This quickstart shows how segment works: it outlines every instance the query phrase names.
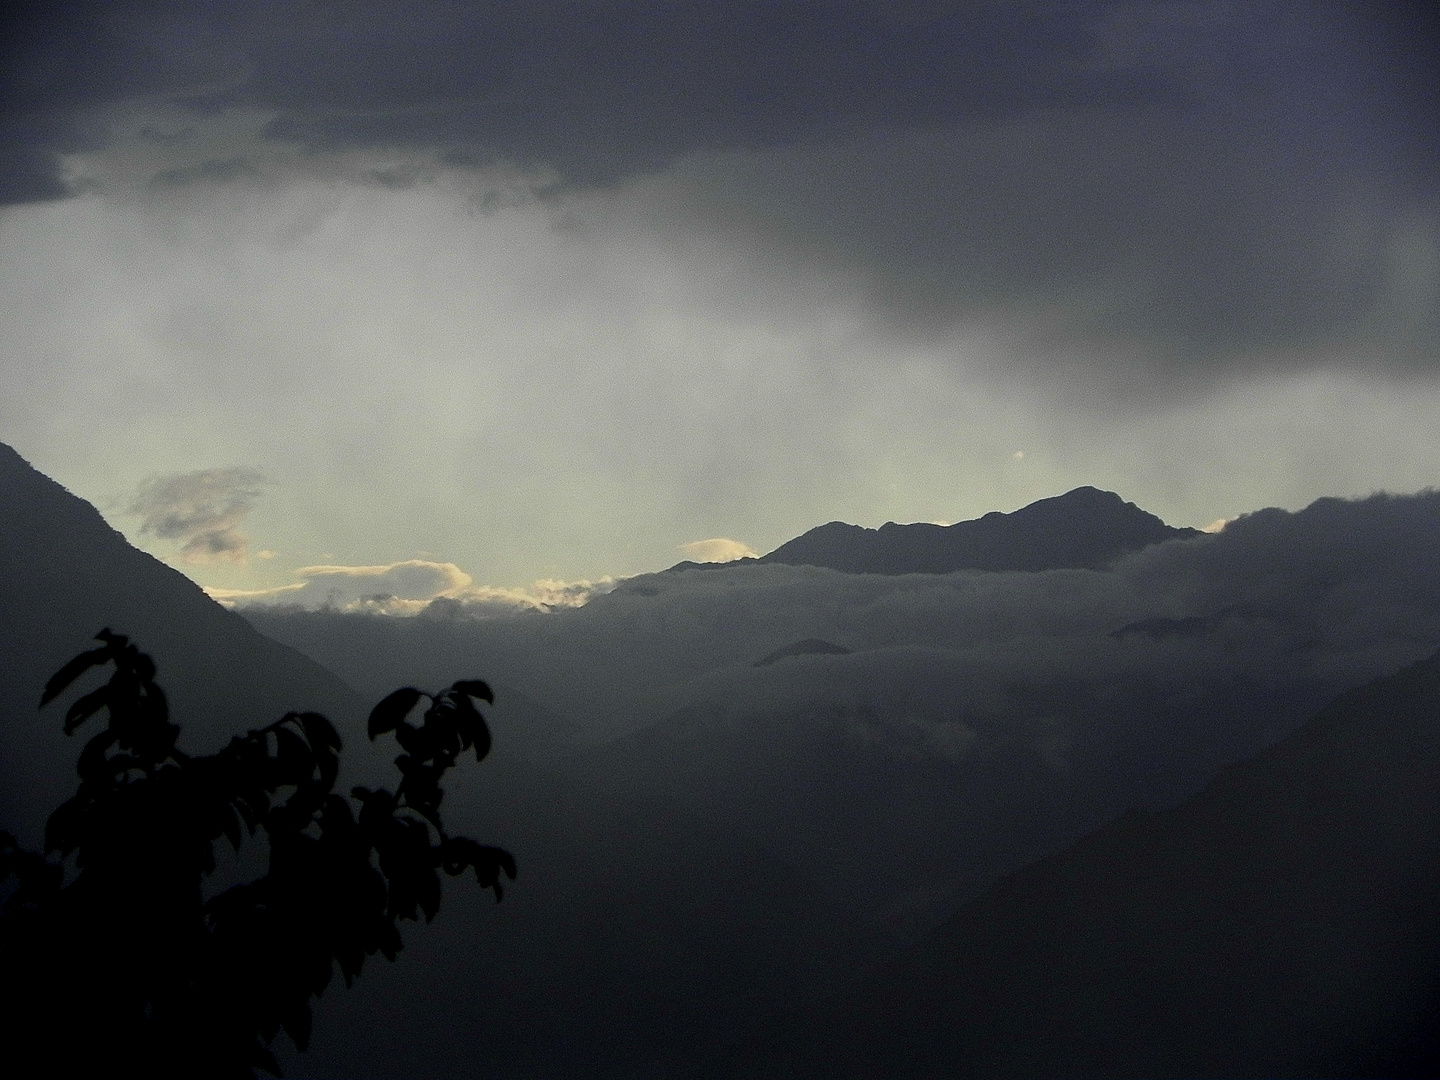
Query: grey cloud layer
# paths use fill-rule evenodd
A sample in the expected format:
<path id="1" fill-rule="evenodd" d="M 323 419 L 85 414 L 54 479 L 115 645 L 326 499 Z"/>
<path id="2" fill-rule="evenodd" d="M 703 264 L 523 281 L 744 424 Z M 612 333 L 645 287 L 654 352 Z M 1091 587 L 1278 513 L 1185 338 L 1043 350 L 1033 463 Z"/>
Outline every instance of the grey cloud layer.
<path id="1" fill-rule="evenodd" d="M 39 4 L 10 15 L 4 101 L 10 114 L 31 118 L 36 131 L 77 131 L 84 109 L 142 95 L 184 96 L 208 105 L 245 104 L 277 110 L 271 133 L 314 145 L 421 143 L 460 155 L 476 153 L 542 161 L 576 180 L 614 178 L 702 147 L 770 145 L 831 134 L 859 125 L 931 123 L 1022 108 L 1142 100 L 1171 92 L 1154 72 L 1095 69 L 1097 5 L 967 5 L 957 14 L 931 4 L 748 2 L 717 6 L 614 3 L 347 5 L 343 12 L 281 0 L 222 7 L 206 4 L 76 5 L 58 15 Z"/>
<path id="2" fill-rule="evenodd" d="M 1440 335 L 1440 203 L 1417 193 L 1322 117 L 1263 106 L 1248 116 L 1038 116 L 975 128 L 871 138 L 842 146 L 686 162 L 654 187 L 683 206 L 683 216 L 770 231 L 772 246 L 821 253 L 836 267 L 860 267 L 871 306 L 900 332 L 922 339 L 956 325 L 982 325 L 1007 342 L 1013 360 L 1003 375 L 1098 374 L 1104 395 L 1146 393 L 1148 380 L 1208 387 L 1218 375 L 1328 366 L 1434 372 Z"/>
<path id="3" fill-rule="evenodd" d="M 574 180 L 612 177 L 655 166 L 694 149 L 782 144 L 862 130 L 929 125 L 1043 109 L 1191 105 L 1203 92 L 1262 93 L 1323 73 L 1327 85 L 1309 89 L 1392 122 L 1375 137 L 1406 140 L 1423 155 L 1426 132 L 1393 130 L 1395 121 L 1423 121 L 1436 19 L 1427 4 L 1332 5 L 1323 11 L 1291 3 L 879 3 L 860 0 L 820 5 L 793 0 L 673 6 L 638 0 L 536 4 L 358 3 L 335 9 L 281 0 L 224 6 L 200 3 L 15 5 L 8 9 L 3 99 L 7 114 L 59 126 L 92 106 L 144 95 L 168 95 L 211 107 L 239 103 L 277 110 L 273 134 L 315 144 L 406 142 L 544 161 Z"/>
<path id="4" fill-rule="evenodd" d="M 248 539 L 238 528 L 252 508 L 265 478 L 258 471 L 242 468 L 204 470 L 150 478 L 142 483 L 128 511 L 140 517 L 140 530 L 163 539 L 181 541 L 180 557 L 184 562 L 199 563 L 218 561 L 243 562 L 248 554 Z"/>
<path id="5" fill-rule="evenodd" d="M 7 103 L 10 199 L 59 193 L 57 176 L 32 168 L 42 154 L 103 144 L 105 107 L 147 96 L 179 108 L 182 122 L 138 132 L 170 185 L 231 183 L 253 173 L 257 146 L 236 145 L 218 157 L 162 169 L 164 139 L 184 143 L 229 108 L 267 116 L 262 145 L 299 147 L 311 163 L 359 149 L 418 153 L 426 168 L 369 169 L 371 177 L 404 184 L 429 170 L 506 161 L 559 176 L 548 195 L 569 214 L 568 193 L 614 184 L 577 211 L 676 217 L 676 231 L 743 233 L 779 260 L 827 266 L 860 284 L 876 311 L 911 333 L 941 335 L 958 321 L 985 324 L 1011 341 L 1009 366 L 981 374 L 1087 384 L 1103 397 L 1207 386 L 1228 374 L 1323 367 L 1433 374 L 1440 345 L 1440 222 L 1434 12 L 1425 5 L 1082 3 L 948 5 L 790 2 L 684 6 L 640 4 L 347 6 L 344 15 L 287 4 L 79 8 L 67 21 L 35 16 L 11 38 Z"/>

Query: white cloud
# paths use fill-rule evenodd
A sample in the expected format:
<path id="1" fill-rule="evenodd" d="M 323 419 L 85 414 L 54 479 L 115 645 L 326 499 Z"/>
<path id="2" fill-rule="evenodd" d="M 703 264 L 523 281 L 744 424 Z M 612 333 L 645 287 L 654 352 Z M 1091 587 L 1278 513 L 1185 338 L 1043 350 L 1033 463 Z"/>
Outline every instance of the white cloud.
<path id="1" fill-rule="evenodd" d="M 227 606 L 281 603 L 303 607 L 406 616 L 427 612 L 434 616 L 527 610 L 544 611 L 583 606 L 591 597 L 611 591 L 618 582 L 613 578 L 571 581 L 540 579 L 525 587 L 505 587 L 474 583 L 473 577 L 454 563 L 415 559 L 386 564 L 368 565 L 316 565 L 300 567 L 294 572 L 304 580 L 276 587 L 256 589 L 207 588 L 208 595 Z"/>
<path id="2" fill-rule="evenodd" d="M 237 603 L 254 602 L 276 598 L 305 588 L 305 583 L 294 583 L 276 587 L 257 589 L 243 589 L 208 586 L 204 588 L 205 593 L 212 599 L 227 607 L 233 607 Z"/>
<path id="3" fill-rule="evenodd" d="M 607 576 L 594 580 L 583 579 L 569 582 L 552 579 L 540 579 L 525 587 L 473 586 L 439 597 L 427 613 L 435 615 L 500 613 L 514 611 L 550 611 L 584 606 L 594 597 L 612 591 L 619 582 L 615 578 Z"/>
<path id="4" fill-rule="evenodd" d="M 743 558 L 755 557 L 758 553 L 745 542 L 723 537 L 718 537 L 679 544 L 679 549 L 683 551 L 694 561 L 719 563 L 728 562 Z"/>
<path id="5" fill-rule="evenodd" d="M 301 602 L 321 598 L 325 606 L 346 609 L 368 609 L 394 613 L 413 613 L 438 596 L 455 594 L 473 584 L 473 578 L 454 564 L 414 559 L 389 564 L 360 566 L 322 565 L 301 567 L 295 572 L 305 580 L 305 588 L 297 595 Z"/>

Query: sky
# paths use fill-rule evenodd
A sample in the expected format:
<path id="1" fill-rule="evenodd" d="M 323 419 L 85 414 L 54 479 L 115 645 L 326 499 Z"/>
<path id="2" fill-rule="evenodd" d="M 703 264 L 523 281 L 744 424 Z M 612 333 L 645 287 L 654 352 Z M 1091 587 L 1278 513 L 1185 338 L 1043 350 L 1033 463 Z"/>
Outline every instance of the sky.
<path id="1" fill-rule="evenodd" d="M 133 542 L 227 596 L 334 580 L 566 605 L 617 579 L 682 560 L 763 552 L 824 521 L 956 521 L 1089 485 L 1117 491 L 1173 524 L 1200 526 L 1258 508 L 1434 486 L 1440 473 L 1440 24 L 1433 4 L 1197 1 L 747 3 L 241 3 L 10 4 L 0 43 L 0 439 L 103 512 Z"/>

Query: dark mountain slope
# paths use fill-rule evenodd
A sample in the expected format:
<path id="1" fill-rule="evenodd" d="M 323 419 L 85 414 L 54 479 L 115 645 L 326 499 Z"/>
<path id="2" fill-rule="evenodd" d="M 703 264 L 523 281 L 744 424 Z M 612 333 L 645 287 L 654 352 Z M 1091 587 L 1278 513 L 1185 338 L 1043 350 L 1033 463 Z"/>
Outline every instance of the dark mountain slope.
<path id="1" fill-rule="evenodd" d="M 287 1076 L 389 1080 L 397 1077 L 632 1080 L 704 1075 L 702 1047 L 726 1042 L 738 1031 L 767 1030 L 793 1001 L 850 960 L 836 914 L 815 903 L 816 885 L 767 848 L 713 821 L 675 808 L 664 814 L 615 790 L 597 791 L 582 775 L 532 762 L 523 770 L 484 769 L 457 770 L 444 806 L 450 827 L 502 844 L 516 853 L 521 873 L 501 904 L 481 902 L 472 889 L 452 888 L 434 925 L 406 927 L 406 949 L 398 963 L 370 965 L 351 991 L 327 994 L 318 1006 L 311 1052 L 283 1062 Z"/>
<path id="2" fill-rule="evenodd" d="M 90 646 L 95 632 L 105 626 L 129 635 L 155 658 L 184 742 L 192 748 L 218 742 L 231 734 L 273 720 L 289 710 L 317 709 L 343 725 L 362 717 L 363 703 L 352 690 L 311 659 L 258 633 L 243 618 L 212 601 L 189 579 L 128 544 L 91 506 L 31 467 L 11 448 L 0 443 L 0 825 L 35 841 L 45 814 L 74 788 L 74 763 L 82 741 L 61 734 L 61 715 L 53 708 L 41 715 L 35 711 L 46 679 L 66 660 Z"/>
<path id="3" fill-rule="evenodd" d="M 350 678 L 430 684 L 467 669 L 510 680 L 591 737 L 567 754 L 563 738 L 512 770 L 505 731 L 497 730 L 497 759 L 459 775 L 444 805 L 453 826 L 514 850 L 522 873 L 502 905 L 451 904 L 396 965 L 376 965 L 353 993 L 325 999 L 314 1051 L 289 1070 L 299 1076 L 357 1077 L 781 1077 L 799 1072 L 904 1076 L 892 1063 L 953 1065 L 967 1050 L 954 1044 L 969 1007 L 1001 1033 L 1017 1022 L 985 996 L 1009 977 L 1005 962 L 980 959 L 966 1005 L 948 952 L 929 982 L 909 966 L 819 1039 L 811 1037 L 841 984 L 856 983 L 913 946 L 1004 873 L 1068 846 L 1131 806 L 1168 807 L 1201 790 L 1224 766 L 1290 735 L 1341 689 L 1395 670 L 1440 646 L 1440 584 L 1432 571 L 1440 548 L 1440 498 L 1429 496 L 1321 503 L 1304 511 L 1253 514 L 1220 534 L 1153 546 L 1101 571 L 883 576 L 774 564 L 636 578 L 582 608 L 548 615 L 400 620 L 332 613 L 271 612 L 258 622 Z M 1008 1067 L 1000 1049 L 976 1042 L 975 1057 Z M 1063 947 L 1055 969 L 1083 988 L 1090 969 L 1066 971 Z"/>
<path id="4" fill-rule="evenodd" d="M 1126 816 L 1065 852 L 1012 874 L 965 908 L 920 951 L 856 999 L 830 1049 L 815 1051 L 820 1073 L 857 1075 L 881 1067 L 888 1077 L 1436 1076 L 1437 992 L 1440 988 L 1440 659 L 1438 655 L 1389 678 L 1344 694 L 1292 737 L 1220 775 L 1202 794 L 1170 812 Z"/>
<path id="5" fill-rule="evenodd" d="M 1071 568 L 1102 568 L 1122 554 L 1171 539 L 1197 535 L 1196 529 L 1174 528 L 1115 494 L 1083 486 L 1061 496 L 1040 500 L 1010 514 L 994 512 L 977 519 L 949 525 L 887 523 L 877 530 L 836 522 L 814 528 L 762 557 L 760 561 L 826 567 L 852 573 L 900 574 L 915 573 L 946 573 L 957 570 L 1024 571 Z"/>

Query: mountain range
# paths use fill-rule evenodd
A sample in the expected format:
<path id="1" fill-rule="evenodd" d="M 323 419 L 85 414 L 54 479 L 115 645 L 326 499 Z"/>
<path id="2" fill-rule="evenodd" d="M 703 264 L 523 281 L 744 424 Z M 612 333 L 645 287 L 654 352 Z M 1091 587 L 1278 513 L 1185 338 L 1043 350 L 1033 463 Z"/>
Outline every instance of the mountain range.
<path id="1" fill-rule="evenodd" d="M 430 687 L 477 675 L 497 683 L 494 754 L 482 766 L 458 771 L 445 799 L 450 827 L 514 850 L 521 875 L 500 906 L 451 889 L 435 925 L 411 929 L 398 964 L 372 963 L 354 989 L 321 999 L 311 1053 L 286 1056 L 290 1076 L 496 1076 L 1427 1075 L 1439 922 L 1440 659 L 1440 496 L 1383 496 L 1246 515 L 1216 535 L 1174 530 L 1115 496 L 1085 488 L 1014 513 L 944 528 L 973 564 L 940 573 L 905 568 L 892 547 L 861 571 L 772 555 L 708 573 L 645 574 L 573 611 L 496 617 L 442 608 L 415 618 L 260 608 L 227 613 L 178 573 L 130 547 L 94 510 L 0 447 L 0 827 L 31 829 L 66 792 L 77 746 L 32 707 L 47 676 L 107 624 L 153 653 L 187 738 L 207 742 L 297 708 L 319 708 L 338 720 L 349 752 L 363 752 L 363 704 L 405 682 Z M 973 565 L 996 530 L 1013 530 L 1030 568 Z M 890 526 L 860 533 L 875 538 L 943 527 Z"/>
<path id="2" fill-rule="evenodd" d="M 1086 486 L 1053 498 L 1040 500 L 1009 514 L 997 512 L 946 526 L 928 523 L 897 524 L 891 521 L 875 529 L 835 521 L 810 530 L 760 557 L 759 562 L 825 567 L 850 573 L 885 574 L 943 574 L 966 569 L 993 571 L 1037 571 L 1067 568 L 1101 569 L 1123 554 L 1168 540 L 1198 535 L 1198 530 L 1172 527 L 1116 494 Z M 692 569 L 706 564 L 685 562 L 672 569 Z"/>

